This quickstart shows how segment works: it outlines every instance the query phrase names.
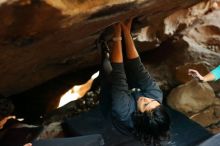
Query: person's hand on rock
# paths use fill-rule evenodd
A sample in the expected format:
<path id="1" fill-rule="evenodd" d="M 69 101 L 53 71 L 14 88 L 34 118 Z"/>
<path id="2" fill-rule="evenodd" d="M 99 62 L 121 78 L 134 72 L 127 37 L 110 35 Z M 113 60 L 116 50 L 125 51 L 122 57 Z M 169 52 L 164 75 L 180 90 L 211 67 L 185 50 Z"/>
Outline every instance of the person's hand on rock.
<path id="1" fill-rule="evenodd" d="M 197 78 L 201 81 L 205 80 L 204 79 L 204 78 L 198 71 L 193 69 L 189 69 L 188 71 L 188 75 L 190 75 L 194 78 Z"/>

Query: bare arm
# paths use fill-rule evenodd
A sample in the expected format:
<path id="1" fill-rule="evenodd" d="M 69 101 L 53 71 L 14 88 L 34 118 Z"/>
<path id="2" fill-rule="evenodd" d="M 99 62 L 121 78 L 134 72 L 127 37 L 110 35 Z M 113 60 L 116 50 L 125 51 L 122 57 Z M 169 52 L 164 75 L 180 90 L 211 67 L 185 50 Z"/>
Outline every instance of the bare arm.
<path id="1" fill-rule="evenodd" d="M 139 57 L 139 55 L 136 49 L 135 45 L 131 36 L 131 31 L 130 31 L 132 23 L 132 19 L 130 19 L 127 21 L 122 23 L 121 26 L 122 24 L 123 33 L 125 41 L 126 47 L 126 54 L 128 59 L 134 59 Z"/>
<path id="2" fill-rule="evenodd" d="M 114 38 L 117 38 L 117 40 L 114 40 L 113 46 L 111 50 L 111 62 L 114 63 L 122 63 L 123 61 L 122 46 L 121 39 L 120 41 L 121 35 L 121 27 L 119 23 L 118 23 L 113 26 L 114 28 Z"/>
<path id="3" fill-rule="evenodd" d="M 199 79 L 200 80 L 206 82 L 210 81 L 214 81 L 215 80 L 215 76 L 210 72 L 204 76 L 201 75 L 198 71 L 193 69 L 189 69 L 188 74 Z"/>
<path id="4" fill-rule="evenodd" d="M 8 116 L 6 117 L 1 120 L 0 121 L 0 129 L 2 129 L 9 119 L 15 119 L 17 117 L 13 116 Z"/>
<path id="5" fill-rule="evenodd" d="M 215 79 L 215 77 L 211 72 L 209 73 L 203 77 L 203 81 L 207 82 L 208 81 L 214 81 Z"/>
<path id="6" fill-rule="evenodd" d="M 129 94 L 127 80 L 124 68 L 123 59 L 121 37 L 121 26 L 119 23 L 114 25 L 114 31 L 113 46 L 111 50 L 111 59 L 112 67 L 113 69 L 111 74 L 112 84 L 112 113 L 113 117 L 120 121 L 126 121 L 130 115 L 132 110 L 131 109 L 132 101 L 133 101 Z"/>

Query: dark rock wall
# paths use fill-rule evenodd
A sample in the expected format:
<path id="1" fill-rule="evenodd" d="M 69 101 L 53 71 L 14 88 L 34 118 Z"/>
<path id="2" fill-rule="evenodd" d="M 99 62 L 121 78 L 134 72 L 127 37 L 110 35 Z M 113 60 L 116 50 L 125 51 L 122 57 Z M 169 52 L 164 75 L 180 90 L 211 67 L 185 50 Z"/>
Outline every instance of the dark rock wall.
<path id="1" fill-rule="evenodd" d="M 5 0 L 0 2 L 0 69 L 0 93 L 6 96 L 12 95 L 24 91 L 62 74 L 67 72 L 81 69 L 96 65 L 99 63 L 99 52 L 95 46 L 95 41 L 103 30 L 112 24 L 118 21 L 134 16 L 139 16 L 139 27 L 146 26 L 152 24 L 156 26 L 163 22 L 162 20 L 176 11 L 185 8 L 187 8 L 201 1 L 202 0 L 165 0 L 129 0 L 125 1 L 119 0 L 75 1 L 65 0 L 22 0 L 10 1 Z"/>

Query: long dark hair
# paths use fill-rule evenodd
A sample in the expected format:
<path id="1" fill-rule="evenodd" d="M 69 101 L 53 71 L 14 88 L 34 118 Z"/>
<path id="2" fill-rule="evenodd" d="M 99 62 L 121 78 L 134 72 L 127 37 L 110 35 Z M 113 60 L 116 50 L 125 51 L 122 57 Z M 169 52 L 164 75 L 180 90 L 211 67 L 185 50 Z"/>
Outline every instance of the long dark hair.
<path id="1" fill-rule="evenodd" d="M 133 114 L 134 132 L 135 137 L 147 145 L 164 145 L 162 144 L 168 142 L 169 138 L 170 119 L 168 114 L 162 104 L 154 109 L 153 110 L 141 113 L 142 112 L 136 112 Z"/>

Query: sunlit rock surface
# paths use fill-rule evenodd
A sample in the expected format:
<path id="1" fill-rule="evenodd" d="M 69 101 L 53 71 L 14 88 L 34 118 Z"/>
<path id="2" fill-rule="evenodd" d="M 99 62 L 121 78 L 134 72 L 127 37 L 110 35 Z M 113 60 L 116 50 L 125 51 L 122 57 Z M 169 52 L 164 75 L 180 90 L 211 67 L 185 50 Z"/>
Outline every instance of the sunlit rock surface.
<path id="1" fill-rule="evenodd" d="M 213 89 L 207 84 L 209 83 L 201 83 L 194 80 L 191 81 L 186 83 L 186 84 L 178 86 L 177 88 L 173 89 L 167 98 L 167 103 L 172 107 L 186 114 L 195 113 L 197 113 L 213 104 L 215 99 L 215 95 Z"/>
<path id="2" fill-rule="evenodd" d="M 220 132 L 219 130 L 220 112 L 220 99 L 216 97 L 214 92 L 210 85 L 207 83 L 202 83 L 195 80 L 191 80 L 191 81 L 179 86 L 171 91 L 167 98 L 167 102 L 169 106 L 183 113 L 191 119 L 197 122 L 204 127 L 208 128 L 209 129 L 213 132 L 215 133 Z M 211 126 L 215 125 L 215 127 Z"/>
<path id="3" fill-rule="evenodd" d="M 155 27 L 158 25 L 153 25 L 143 29 L 140 31 L 138 39 L 141 41 L 145 40 L 146 41 L 138 44 L 141 49 L 145 48 L 149 49 L 150 48 L 154 49 L 153 51 L 149 51 L 144 54 L 146 57 L 146 65 L 149 69 L 153 77 L 155 77 L 162 89 L 169 90 L 176 86 L 180 84 L 185 83 L 192 79 L 188 74 L 188 69 L 191 68 L 196 69 L 203 75 L 207 74 L 211 70 L 220 64 L 220 40 L 219 35 L 220 25 L 220 20 L 215 18 L 218 18 L 220 14 L 219 3 L 202 2 L 188 9 L 183 9 L 176 12 L 167 17 L 160 23 L 160 27 Z M 216 92 L 220 91 L 220 86 L 219 82 L 214 82 L 210 84 Z M 165 30 L 161 30 L 162 27 Z"/>
<path id="4" fill-rule="evenodd" d="M 158 36 L 153 35 L 156 30 L 150 28 L 148 31 L 153 38 L 150 39 L 158 41 L 151 47 L 145 47 L 145 50 L 150 49 L 160 44 L 160 40 L 165 40 L 164 34 L 174 34 L 176 31 L 176 27 L 172 29 L 166 25 L 173 25 L 172 22 L 162 21 L 177 11 L 186 11 L 195 4 L 201 2 L 201 0 L 169 0 L 165 1 L 159 0 L 107 0 L 87 1 L 53 0 L 16 0 L 12 1 L 6 0 L 1 0 L 0 3 L 0 60 L 0 83 L 0 93 L 7 96 L 26 90 L 64 73 L 81 69 L 99 64 L 99 52 L 96 48 L 95 42 L 103 30 L 114 23 L 127 18 L 137 16 L 136 23 L 136 30 L 142 27 L 154 25 L 160 33 L 155 33 L 161 35 L 161 39 L 156 39 Z M 204 11 L 208 10 L 210 6 L 209 1 L 204 1 L 206 9 Z M 167 30 L 162 27 L 158 27 L 165 22 Z"/>

